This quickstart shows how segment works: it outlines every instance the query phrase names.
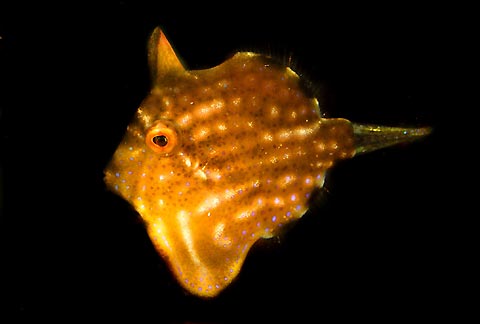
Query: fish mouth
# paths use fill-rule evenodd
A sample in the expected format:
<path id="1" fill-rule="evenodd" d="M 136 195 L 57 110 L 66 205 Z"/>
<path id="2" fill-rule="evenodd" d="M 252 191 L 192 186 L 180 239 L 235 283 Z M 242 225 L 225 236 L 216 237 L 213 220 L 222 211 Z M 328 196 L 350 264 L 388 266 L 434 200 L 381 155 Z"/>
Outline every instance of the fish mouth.
<path id="1" fill-rule="evenodd" d="M 118 185 L 115 185 L 115 181 L 112 180 L 115 178 L 113 174 L 114 174 L 111 170 L 110 165 L 104 170 L 103 179 L 103 180 L 106 186 L 106 188 L 110 190 L 110 191 L 114 191 L 115 188 L 116 186 L 118 191 Z"/>
<path id="2" fill-rule="evenodd" d="M 128 197 L 127 192 L 131 187 L 127 178 L 120 172 L 116 166 L 115 160 L 112 160 L 107 166 L 104 170 L 103 180 L 107 189 L 112 192 L 118 195 L 124 199 L 128 201 Z"/>

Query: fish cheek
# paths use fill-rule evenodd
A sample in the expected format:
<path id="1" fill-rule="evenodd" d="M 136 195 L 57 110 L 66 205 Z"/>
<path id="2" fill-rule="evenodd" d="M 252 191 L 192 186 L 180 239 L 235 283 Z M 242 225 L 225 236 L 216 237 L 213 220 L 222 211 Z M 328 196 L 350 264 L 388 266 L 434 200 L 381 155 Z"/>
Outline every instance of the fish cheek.
<path id="1" fill-rule="evenodd" d="M 178 199 L 178 193 L 172 185 L 174 175 L 169 164 L 164 161 L 170 157 L 164 157 L 160 158 L 155 156 L 151 158 L 149 163 L 145 163 L 139 178 L 137 199 L 132 202 L 143 219 L 148 223 L 154 222 L 156 218 L 163 218 L 171 212 Z"/>

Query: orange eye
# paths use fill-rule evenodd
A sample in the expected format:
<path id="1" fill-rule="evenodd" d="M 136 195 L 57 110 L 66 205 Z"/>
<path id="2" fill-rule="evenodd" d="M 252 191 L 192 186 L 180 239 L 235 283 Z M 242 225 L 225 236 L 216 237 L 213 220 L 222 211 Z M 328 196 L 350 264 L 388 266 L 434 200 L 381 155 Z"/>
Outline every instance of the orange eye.
<path id="1" fill-rule="evenodd" d="M 152 127 L 147 131 L 146 140 L 147 146 L 157 153 L 161 153 L 166 154 L 171 153 L 178 143 L 178 135 L 175 127 L 172 122 L 166 121 L 156 121 Z"/>

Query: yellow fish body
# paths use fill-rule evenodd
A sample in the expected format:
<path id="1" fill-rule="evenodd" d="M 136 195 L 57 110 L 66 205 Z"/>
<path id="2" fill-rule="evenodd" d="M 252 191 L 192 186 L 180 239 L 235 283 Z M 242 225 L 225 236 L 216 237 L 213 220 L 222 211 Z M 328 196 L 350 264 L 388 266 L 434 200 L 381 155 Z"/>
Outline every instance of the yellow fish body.
<path id="1" fill-rule="evenodd" d="M 158 27 L 151 35 L 149 45 L 149 63 L 152 74 L 153 85 L 150 93 L 141 104 L 113 158 L 105 170 L 105 181 L 109 189 L 126 199 L 141 215 L 153 244 L 166 261 L 179 283 L 192 294 L 204 297 L 215 297 L 234 280 L 240 270 L 250 248 L 257 240 L 274 236 L 282 226 L 300 217 L 306 212 L 310 196 L 315 189 L 323 186 L 326 171 L 339 159 L 351 158 L 356 154 L 411 140 L 430 132 L 427 128 L 398 128 L 355 124 L 345 119 L 327 119 L 321 117 L 317 100 L 307 95 L 298 76 L 293 70 L 278 63 L 270 57 L 249 52 L 240 52 L 218 66 L 203 70 L 187 70 L 178 58 L 162 31 Z"/>

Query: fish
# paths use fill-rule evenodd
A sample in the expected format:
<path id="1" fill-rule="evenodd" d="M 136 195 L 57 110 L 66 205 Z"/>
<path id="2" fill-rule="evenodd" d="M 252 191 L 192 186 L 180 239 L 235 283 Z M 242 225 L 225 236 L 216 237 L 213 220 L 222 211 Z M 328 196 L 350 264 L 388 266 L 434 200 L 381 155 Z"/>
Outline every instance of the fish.
<path id="1" fill-rule="evenodd" d="M 259 240 L 275 237 L 288 224 L 301 218 L 307 212 L 313 192 L 323 187 L 327 171 L 338 161 L 352 158 L 357 155 L 422 138 L 431 132 L 431 127 L 399 127 L 355 123 L 343 118 L 322 118 L 318 99 L 307 91 L 300 75 L 290 66 L 268 55 L 249 51 L 238 51 L 219 65 L 209 68 L 193 70 L 187 68 L 170 43 L 161 27 L 156 27 L 149 36 L 147 55 L 151 76 L 151 90 L 141 102 L 121 141 L 104 170 L 104 182 L 109 190 L 129 202 L 144 222 L 146 231 L 156 251 L 165 260 L 173 276 L 186 293 L 203 298 L 216 297 L 237 278 L 252 246 Z"/>

